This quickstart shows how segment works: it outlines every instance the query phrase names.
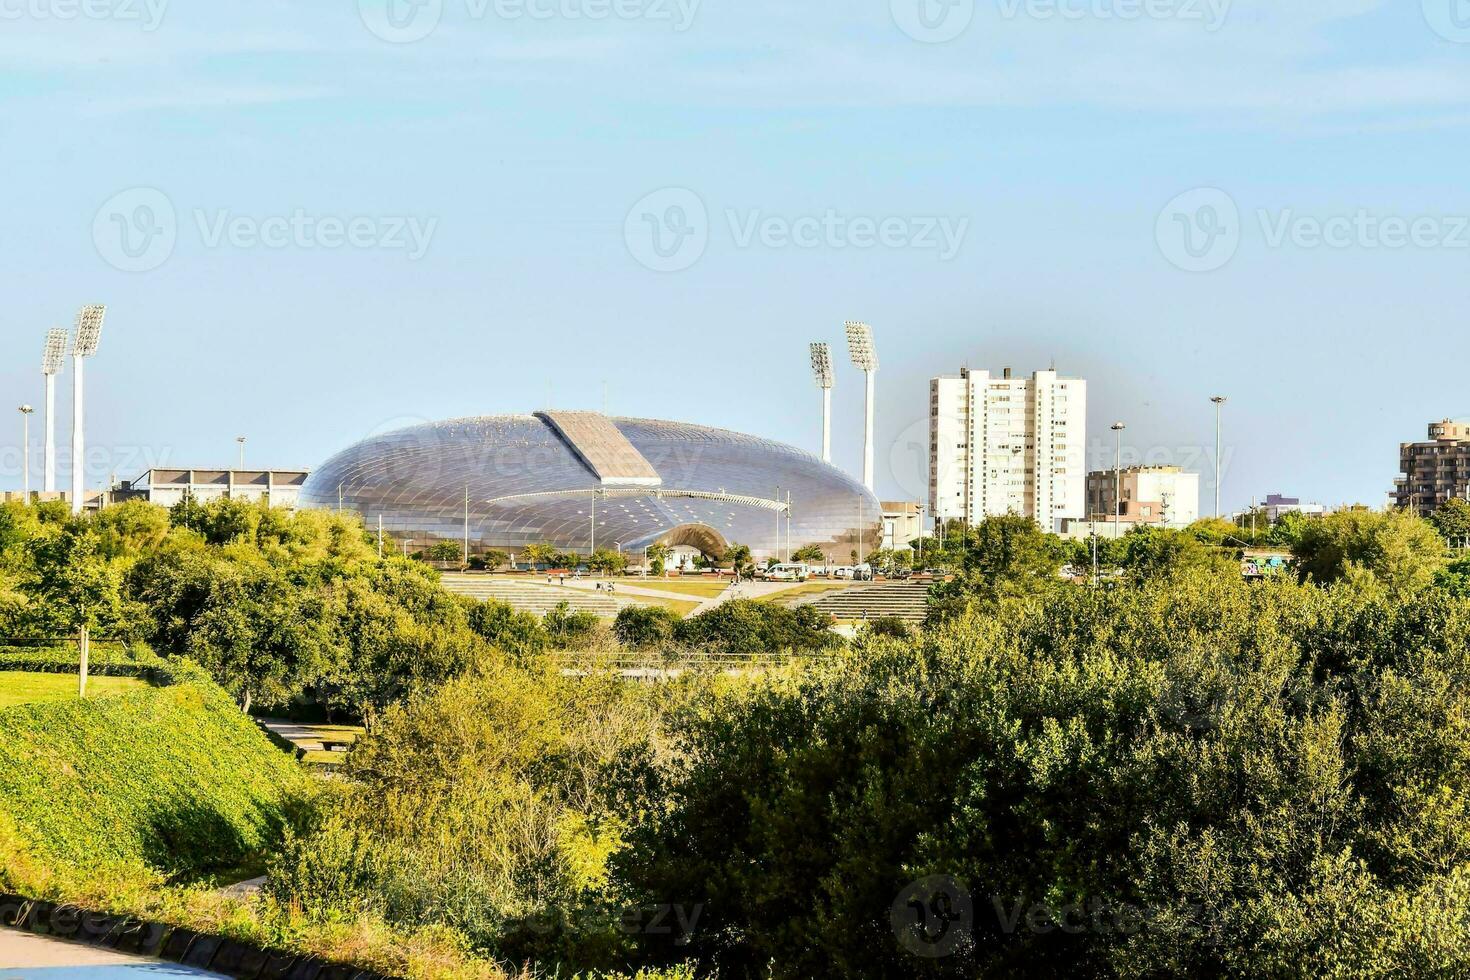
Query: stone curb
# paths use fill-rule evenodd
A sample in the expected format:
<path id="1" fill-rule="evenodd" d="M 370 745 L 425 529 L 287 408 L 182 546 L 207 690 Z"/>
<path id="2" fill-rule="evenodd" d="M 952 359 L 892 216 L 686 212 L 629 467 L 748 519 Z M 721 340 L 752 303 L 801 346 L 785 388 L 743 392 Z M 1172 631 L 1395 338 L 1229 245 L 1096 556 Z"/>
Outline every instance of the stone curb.
<path id="1" fill-rule="evenodd" d="M 211 971 L 241 980 L 394 980 L 374 972 L 325 962 L 308 955 L 266 950 L 238 941 L 125 916 L 94 913 L 75 906 L 0 894 L 0 926 L 16 928 L 38 934 L 160 959 Z"/>

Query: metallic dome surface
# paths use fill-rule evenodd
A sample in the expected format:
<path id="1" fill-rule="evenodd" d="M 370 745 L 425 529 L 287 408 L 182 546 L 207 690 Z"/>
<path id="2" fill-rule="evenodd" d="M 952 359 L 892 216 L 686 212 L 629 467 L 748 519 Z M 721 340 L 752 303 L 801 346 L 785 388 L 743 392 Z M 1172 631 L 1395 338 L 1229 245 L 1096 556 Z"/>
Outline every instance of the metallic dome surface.
<path id="1" fill-rule="evenodd" d="M 833 560 L 846 564 L 854 550 L 867 553 L 881 544 L 881 504 L 860 482 L 805 451 L 770 440 L 684 423 L 607 417 L 587 412 L 547 412 L 539 414 L 472 418 L 422 425 L 368 438 L 331 458 L 311 475 L 302 491 L 301 506 L 356 511 L 370 530 L 381 524 L 390 537 L 415 549 L 464 538 L 467 513 L 471 551 L 494 549 L 515 553 L 529 545 L 544 544 L 588 555 L 594 548 L 634 553 L 654 543 L 689 546 L 715 556 L 732 544 L 748 545 L 757 557 L 783 557 L 788 545 L 787 493 L 789 497 L 789 548 L 816 544 Z"/>

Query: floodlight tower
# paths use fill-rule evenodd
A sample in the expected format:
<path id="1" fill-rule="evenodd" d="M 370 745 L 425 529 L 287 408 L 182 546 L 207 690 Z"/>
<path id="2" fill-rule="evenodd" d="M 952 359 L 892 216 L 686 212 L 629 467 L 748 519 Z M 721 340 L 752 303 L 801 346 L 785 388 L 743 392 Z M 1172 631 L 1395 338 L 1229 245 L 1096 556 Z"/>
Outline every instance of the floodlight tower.
<path id="1" fill-rule="evenodd" d="M 43 372 L 45 384 L 44 450 L 43 469 L 43 490 L 48 493 L 54 492 L 56 488 L 55 403 L 56 377 L 63 369 L 68 337 L 67 330 L 55 328 L 47 332 L 43 356 Z"/>
<path id="2" fill-rule="evenodd" d="M 30 416 L 34 410 L 30 404 L 22 404 L 18 409 L 23 419 L 23 440 L 22 444 L 23 466 L 23 491 L 28 501 L 30 496 L 30 453 L 29 426 Z"/>
<path id="3" fill-rule="evenodd" d="M 73 380 L 72 485 L 71 509 L 74 516 L 82 513 L 85 488 L 84 385 L 83 360 L 96 353 L 106 312 L 105 306 L 92 305 L 81 308 L 76 318 L 72 354 L 74 374 Z"/>
<path id="4" fill-rule="evenodd" d="M 876 373 L 880 365 L 875 348 L 872 327 L 862 322 L 847 322 L 846 329 L 850 352 L 853 364 L 866 373 L 866 401 L 863 482 L 870 492 L 874 490 L 874 448 Z"/>
<path id="5" fill-rule="evenodd" d="M 825 343 L 812 343 L 811 348 L 811 362 L 817 384 L 823 394 L 822 432 L 822 458 L 824 462 L 831 463 L 831 420 L 832 390 L 834 386 L 834 372 L 830 345 Z"/>

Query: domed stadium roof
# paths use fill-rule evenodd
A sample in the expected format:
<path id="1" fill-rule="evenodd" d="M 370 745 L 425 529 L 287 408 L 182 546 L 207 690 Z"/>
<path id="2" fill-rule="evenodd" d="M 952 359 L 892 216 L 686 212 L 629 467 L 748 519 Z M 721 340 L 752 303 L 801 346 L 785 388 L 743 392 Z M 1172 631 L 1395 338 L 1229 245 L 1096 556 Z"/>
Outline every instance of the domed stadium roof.
<path id="1" fill-rule="evenodd" d="M 546 412 L 537 414 L 463 419 L 418 426 L 369 438 L 332 458 L 312 474 L 302 491 L 301 506 L 355 510 L 372 529 L 381 517 L 385 532 L 416 547 L 463 539 L 467 505 L 471 550 L 519 550 L 536 543 L 588 554 L 595 547 L 635 552 L 652 543 L 687 545 L 716 556 L 731 544 L 747 544 L 758 557 L 777 557 L 786 549 L 786 498 L 790 493 L 790 549 L 816 544 L 831 557 L 844 560 L 856 549 L 871 551 L 881 540 L 880 502 L 855 479 L 805 452 L 774 441 L 684 423 L 612 418 L 589 412 Z"/>

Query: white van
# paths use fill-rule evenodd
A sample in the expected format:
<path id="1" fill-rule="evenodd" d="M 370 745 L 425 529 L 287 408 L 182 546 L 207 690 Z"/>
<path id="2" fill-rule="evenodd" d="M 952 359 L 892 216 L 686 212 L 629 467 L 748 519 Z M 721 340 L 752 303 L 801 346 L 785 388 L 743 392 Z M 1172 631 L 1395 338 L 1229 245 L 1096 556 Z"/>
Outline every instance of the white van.
<path id="1" fill-rule="evenodd" d="M 806 564 L 786 563 L 773 565 L 766 569 L 762 577 L 767 581 L 778 582 L 806 582 L 810 574 L 809 568 Z"/>

